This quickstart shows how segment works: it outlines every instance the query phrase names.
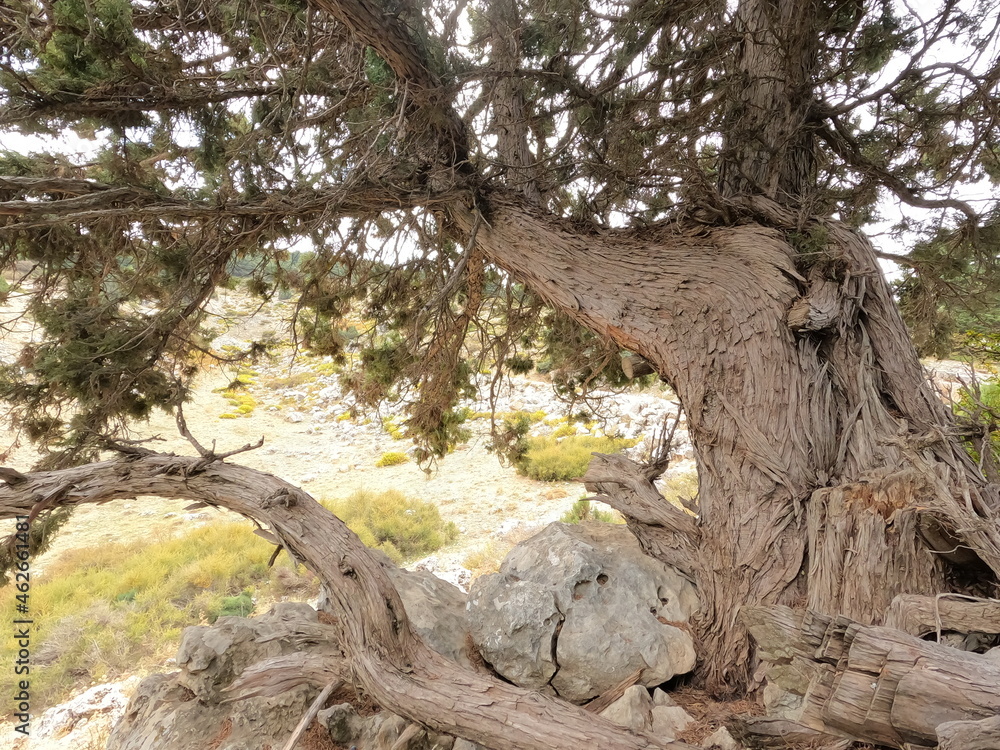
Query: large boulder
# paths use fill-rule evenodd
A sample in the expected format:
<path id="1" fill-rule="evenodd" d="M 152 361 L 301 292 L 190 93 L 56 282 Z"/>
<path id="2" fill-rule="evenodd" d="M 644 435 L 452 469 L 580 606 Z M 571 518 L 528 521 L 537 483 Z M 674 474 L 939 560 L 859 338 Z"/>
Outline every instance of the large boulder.
<path id="1" fill-rule="evenodd" d="M 640 684 L 652 687 L 693 669 L 695 659 L 694 642 L 684 626 L 699 604 L 694 586 L 677 571 L 644 554 L 632 534 L 624 526 L 609 524 L 551 524 L 538 534 L 514 547 L 496 574 L 481 577 L 473 584 L 468 603 L 470 634 L 483 657 L 502 675 L 520 686 L 553 692 L 568 700 L 582 702 L 599 695 L 641 669 Z"/>

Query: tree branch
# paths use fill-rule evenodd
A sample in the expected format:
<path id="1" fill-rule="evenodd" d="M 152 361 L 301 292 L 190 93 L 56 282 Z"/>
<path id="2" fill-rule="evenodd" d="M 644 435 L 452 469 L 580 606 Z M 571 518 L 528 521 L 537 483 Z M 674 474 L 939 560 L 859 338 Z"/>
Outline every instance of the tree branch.
<path id="1" fill-rule="evenodd" d="M 56 471 L 30 473 L 16 486 L 0 485 L 0 519 L 29 514 L 43 498 L 53 505 L 73 506 L 144 495 L 194 500 L 228 508 L 269 527 L 283 545 L 306 563 L 325 583 L 342 625 L 342 644 L 355 680 L 383 707 L 439 731 L 470 739 L 494 750 L 577 750 L 581 747 L 613 747 L 622 750 L 695 750 L 683 742 L 662 742 L 631 733 L 579 708 L 462 668 L 432 651 L 412 630 L 401 601 L 383 565 L 343 523 L 304 492 L 277 477 L 245 467 L 217 462 L 191 473 L 203 458 L 152 454 L 118 459 Z M 282 493 L 295 499 L 289 503 L 266 503 L 266 499 Z"/>

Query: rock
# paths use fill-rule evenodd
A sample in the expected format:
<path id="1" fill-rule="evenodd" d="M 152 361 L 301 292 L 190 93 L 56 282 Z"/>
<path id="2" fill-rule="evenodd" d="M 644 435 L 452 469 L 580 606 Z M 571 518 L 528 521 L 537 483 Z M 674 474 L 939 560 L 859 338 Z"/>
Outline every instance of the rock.
<path id="1" fill-rule="evenodd" d="M 802 712 L 804 699 L 803 695 L 784 689 L 774 682 L 768 681 L 763 690 L 763 700 L 768 716 L 796 721 L 800 719 Z"/>
<path id="2" fill-rule="evenodd" d="M 738 743 L 732 736 L 726 727 L 721 727 L 714 732 L 702 741 L 702 747 L 708 750 L 743 750 L 743 746 Z"/>
<path id="3" fill-rule="evenodd" d="M 985 652 L 984 657 L 992 662 L 1000 664 L 1000 646 L 992 648 Z"/>
<path id="4" fill-rule="evenodd" d="M 435 651 L 466 667 L 471 667 L 469 630 L 466 617 L 467 596 L 456 586 L 426 570 L 409 571 L 390 564 L 388 575 L 399 592 L 408 618 L 416 631 Z"/>
<path id="5" fill-rule="evenodd" d="M 484 750 L 482 746 L 462 738 L 457 738 L 453 746 L 453 750 Z"/>
<path id="6" fill-rule="evenodd" d="M 306 418 L 302 413 L 295 411 L 290 411 L 285 414 L 285 420 L 290 423 L 301 423 Z"/>
<path id="7" fill-rule="evenodd" d="M 293 653 L 307 647 L 320 651 L 327 649 L 338 652 L 337 644 L 324 640 L 328 632 L 319 625 L 316 611 L 302 603 L 280 603 L 265 615 L 257 618 L 223 617 L 213 627 L 193 627 L 185 630 L 176 661 L 181 670 L 171 674 L 152 675 L 139 684 L 122 719 L 114 729 L 107 743 L 107 750 L 201 750 L 207 746 L 217 750 L 260 750 L 282 746 L 318 691 L 303 685 L 272 698 L 259 697 L 223 704 L 224 690 L 245 668 L 264 658 Z"/>
<path id="8" fill-rule="evenodd" d="M 95 686 L 76 696 L 65 703 L 46 710 L 31 727 L 31 736 L 36 739 L 64 738 L 79 725 L 89 722 L 98 715 L 111 715 L 116 720 L 125 713 L 128 702 L 127 693 L 131 693 L 139 683 L 139 678 L 131 678 L 126 681 Z"/>
<path id="9" fill-rule="evenodd" d="M 333 741 L 345 745 L 354 741 L 360 736 L 365 727 L 365 720 L 360 717 L 350 703 L 341 703 L 320 711 L 317 716 L 318 723 L 327 728 Z"/>
<path id="10" fill-rule="evenodd" d="M 653 692 L 652 698 L 654 706 L 674 706 L 678 705 L 672 698 L 670 695 L 660 688 L 656 688 Z"/>
<path id="11" fill-rule="evenodd" d="M 469 628 L 478 649 L 500 674 L 523 687 L 540 689 L 549 684 L 563 699 L 580 702 L 599 695 L 641 668 L 643 685 L 653 687 L 693 668 L 696 654 L 690 634 L 671 623 L 683 624 L 698 608 L 694 587 L 676 571 L 644 554 L 626 527 L 612 524 L 573 525 L 552 524 L 537 535 L 517 545 L 506 558 L 498 574 L 483 576 L 474 583 L 469 598 Z"/>
<path id="12" fill-rule="evenodd" d="M 558 628 L 563 619 L 552 592 L 542 584 L 531 581 L 508 581 L 498 574 L 480 577 L 474 584 L 470 593 L 468 624 L 474 642 L 483 657 L 499 673 L 516 684 L 526 688 L 541 689 L 548 685 L 557 670 L 553 650 Z"/>
<path id="13" fill-rule="evenodd" d="M 665 706 L 661 705 L 651 708 L 652 734 L 660 739 L 676 739 L 694 720 L 681 706 Z"/>
<path id="14" fill-rule="evenodd" d="M 599 714 L 612 722 L 636 732 L 646 732 L 651 730 L 653 726 L 651 714 L 654 707 L 647 689 L 640 685 L 633 685 L 627 689 L 621 697 Z"/>

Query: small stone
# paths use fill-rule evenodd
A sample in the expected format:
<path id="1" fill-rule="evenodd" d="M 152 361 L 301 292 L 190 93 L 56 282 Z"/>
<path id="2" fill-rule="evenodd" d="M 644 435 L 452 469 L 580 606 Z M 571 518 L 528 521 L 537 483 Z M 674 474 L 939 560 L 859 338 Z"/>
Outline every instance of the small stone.
<path id="1" fill-rule="evenodd" d="M 743 750 L 742 746 L 736 742 L 726 727 L 721 727 L 704 739 L 701 746 L 707 750 Z"/>
<path id="2" fill-rule="evenodd" d="M 652 732 L 655 737 L 674 739 L 690 725 L 695 720 L 680 706 L 662 706 L 653 706 L 651 712 Z"/>
<path id="3" fill-rule="evenodd" d="M 647 689 L 640 685 L 633 685 L 625 691 L 622 696 L 603 711 L 600 715 L 616 724 L 638 732 L 648 731 L 652 728 L 656 730 L 650 715 L 654 707 Z"/>

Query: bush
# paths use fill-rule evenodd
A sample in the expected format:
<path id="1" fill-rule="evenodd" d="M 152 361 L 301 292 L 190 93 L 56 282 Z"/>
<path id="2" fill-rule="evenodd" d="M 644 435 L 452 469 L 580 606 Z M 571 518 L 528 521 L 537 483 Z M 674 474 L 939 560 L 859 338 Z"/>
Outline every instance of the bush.
<path id="1" fill-rule="evenodd" d="M 333 512 L 370 547 L 380 549 L 397 563 L 425 556 L 457 538 L 458 530 L 454 523 L 443 521 L 436 506 L 430 503 L 408 498 L 400 492 L 392 490 L 381 493 L 359 490 L 347 498 L 323 503 Z"/>
<path id="2" fill-rule="evenodd" d="M 589 500 L 582 498 L 576 501 L 569 511 L 560 518 L 561 522 L 569 524 L 576 524 L 587 521 L 610 523 L 619 523 L 619 517 L 612 511 L 607 511 L 596 508 Z"/>
<path id="3" fill-rule="evenodd" d="M 529 438 L 527 444 L 527 453 L 516 463 L 519 474 L 542 481 L 560 481 L 580 478 L 585 472 L 594 452 L 612 454 L 636 445 L 637 441 L 604 437 L 582 436 L 572 436 L 557 440 L 554 436 Z"/>
<path id="4" fill-rule="evenodd" d="M 393 451 L 384 453 L 376 462 L 376 467 L 386 467 L 398 465 L 408 462 L 409 458 L 405 453 Z"/>

